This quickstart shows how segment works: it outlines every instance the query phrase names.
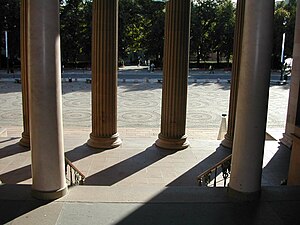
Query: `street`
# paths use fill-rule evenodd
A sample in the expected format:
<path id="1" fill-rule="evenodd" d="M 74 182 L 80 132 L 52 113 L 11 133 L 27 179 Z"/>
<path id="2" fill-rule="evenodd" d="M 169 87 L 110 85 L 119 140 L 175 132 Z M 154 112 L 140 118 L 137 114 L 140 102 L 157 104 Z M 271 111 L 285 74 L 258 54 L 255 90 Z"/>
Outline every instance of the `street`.
<path id="1" fill-rule="evenodd" d="M 162 70 L 156 70 L 153 72 L 148 71 L 147 66 L 136 67 L 138 66 L 127 66 L 124 68 L 119 68 L 118 73 L 118 79 L 130 79 L 134 80 L 145 79 L 162 79 L 163 75 Z M 225 80 L 231 80 L 231 71 L 217 70 L 211 73 L 207 70 L 189 69 L 189 79 L 196 80 L 194 79 L 201 80 L 218 80 L 216 79 Z M 84 69 L 73 69 L 71 70 L 67 69 L 62 72 L 62 78 L 91 78 L 91 71 Z M 20 71 L 16 70 L 16 73 L 7 73 L 6 70 L 0 70 L 0 79 L 20 79 Z M 280 81 L 280 72 L 271 72 L 271 81 Z"/>

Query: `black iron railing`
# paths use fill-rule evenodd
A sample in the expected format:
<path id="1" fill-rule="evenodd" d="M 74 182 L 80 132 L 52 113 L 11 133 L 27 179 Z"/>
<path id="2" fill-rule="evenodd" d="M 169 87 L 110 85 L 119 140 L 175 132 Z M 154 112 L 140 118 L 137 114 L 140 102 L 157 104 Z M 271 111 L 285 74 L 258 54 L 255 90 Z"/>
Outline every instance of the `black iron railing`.
<path id="1" fill-rule="evenodd" d="M 197 179 L 199 186 L 203 186 L 214 187 L 218 186 L 218 184 L 223 182 L 223 185 L 225 188 L 230 177 L 231 167 L 231 154 L 224 159 L 212 167 L 200 174 L 197 178 Z"/>
<path id="2" fill-rule="evenodd" d="M 84 184 L 85 178 L 84 174 L 80 172 L 78 168 L 73 165 L 73 164 L 70 160 L 65 157 L 65 171 L 67 182 L 69 186 L 81 185 Z"/>

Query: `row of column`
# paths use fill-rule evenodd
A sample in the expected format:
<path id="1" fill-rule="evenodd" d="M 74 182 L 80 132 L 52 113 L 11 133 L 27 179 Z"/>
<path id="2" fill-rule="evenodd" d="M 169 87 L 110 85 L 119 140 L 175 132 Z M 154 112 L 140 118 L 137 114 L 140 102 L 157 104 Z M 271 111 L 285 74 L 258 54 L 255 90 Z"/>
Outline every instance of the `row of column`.
<path id="1" fill-rule="evenodd" d="M 31 147 L 32 153 L 32 192 L 35 197 L 43 199 L 53 199 L 63 196 L 67 191 L 64 169 L 64 153 L 63 142 L 60 67 L 59 1 L 21 0 L 21 20 L 22 84 L 23 110 L 23 122 L 24 130 L 20 144 Z M 122 144 L 117 131 L 117 59 L 118 0 L 95 0 L 93 5 L 92 74 L 92 132 L 87 143 L 91 147 L 104 149 L 113 148 Z M 165 49 L 167 61 L 165 65 L 165 72 L 162 117 L 162 131 L 160 135 L 161 142 L 157 140 L 157 145 L 163 147 L 171 149 L 182 149 L 188 147 L 185 134 L 189 46 L 190 14 L 191 0 L 171 0 L 167 5 L 166 31 L 167 39 Z"/>
<path id="2" fill-rule="evenodd" d="M 59 16 L 59 1 L 22 0 L 22 64 L 24 124 L 24 131 L 21 143 L 29 145 L 29 132 L 32 155 L 33 194 L 39 198 L 56 198 L 65 194 L 67 189 L 64 172 L 64 158 L 61 102 Z M 233 151 L 231 179 L 229 185 L 231 193 L 255 194 L 259 192 L 260 188 L 264 142 L 266 123 L 271 54 L 273 10 L 274 4 L 273 0 L 260 1 L 258 0 L 250 1 L 238 0 L 239 21 L 235 38 L 235 70 L 233 79 L 239 78 L 234 85 L 234 102 L 231 111 L 235 113 L 234 125 L 230 126 Z M 94 0 L 93 6 L 92 75 L 92 132 L 87 144 L 95 148 L 113 148 L 122 144 L 117 131 L 117 54 L 118 0 Z M 185 133 L 187 94 L 187 87 L 189 52 L 189 40 L 191 0 L 171 0 L 166 3 L 165 43 L 164 56 L 164 76 L 162 100 L 161 131 L 155 145 L 162 148 L 174 150 L 183 149 L 189 146 Z M 233 130 L 236 135 L 233 139 Z"/>
<path id="3" fill-rule="evenodd" d="M 92 62 L 92 132 L 87 143 L 91 147 L 104 149 L 118 147 L 122 143 L 117 132 L 117 39 L 118 17 L 118 1 L 104 0 L 100 1 L 94 1 L 93 8 Z M 161 132 L 156 143 L 159 147 L 176 150 L 185 148 L 189 145 L 185 134 L 187 91 L 188 65 L 189 61 L 190 19 L 190 0 L 184 0 L 167 3 L 165 42 L 164 81 L 162 107 L 162 123 Z M 23 97 L 23 121 L 24 130 L 20 143 L 26 146 L 30 145 L 29 135 L 28 98 L 27 60 L 26 51 L 26 33 L 24 32 L 22 43 L 23 53 L 22 61 Z"/>

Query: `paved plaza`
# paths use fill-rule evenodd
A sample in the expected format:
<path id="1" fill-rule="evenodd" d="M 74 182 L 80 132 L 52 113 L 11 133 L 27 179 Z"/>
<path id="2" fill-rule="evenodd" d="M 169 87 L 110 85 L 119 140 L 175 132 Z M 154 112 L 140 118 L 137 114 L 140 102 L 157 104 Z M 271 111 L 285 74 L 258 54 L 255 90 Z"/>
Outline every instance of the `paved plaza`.
<path id="1" fill-rule="evenodd" d="M 143 80 L 136 82 L 118 82 L 118 131 L 123 142 L 122 146 L 112 151 L 101 151 L 97 155 L 95 150 L 90 148 L 86 145 L 91 129 L 91 83 L 79 82 L 62 82 L 63 96 L 63 112 L 65 147 L 66 155 L 87 177 L 87 184 L 108 185 L 138 185 L 157 184 L 163 186 L 173 182 L 178 184 L 195 185 L 195 177 L 202 171 L 220 161 L 230 153 L 219 146 L 220 142 L 217 138 L 221 121 L 221 113 L 227 113 L 230 84 L 226 82 L 194 83 L 189 83 L 188 89 L 187 132 L 191 147 L 189 151 L 169 152 L 160 150 L 153 145 L 160 130 L 160 115 L 162 84 L 155 82 L 147 82 Z M 30 152 L 25 150 L 16 143 L 22 132 L 22 110 L 21 85 L 13 82 L 0 82 L 1 93 L 0 97 L 1 109 L 0 113 L 1 121 L 0 127 L 8 128 L 8 137 L 0 143 L 3 156 L 16 152 L 8 159 L 0 161 L 0 178 L 7 183 L 31 184 L 30 163 Z M 269 133 L 279 140 L 284 129 L 289 90 L 287 86 L 270 86 L 270 100 L 268 126 Z M 266 142 L 266 147 L 264 165 L 266 166 L 278 152 L 281 148 L 276 141 Z M 281 174 L 275 180 L 271 177 L 263 178 L 263 184 L 279 184 L 281 179 L 286 176 Z M 280 154 L 280 157 L 286 159 L 288 155 Z M 191 171 L 181 178 L 186 171 Z"/>
<path id="2" fill-rule="evenodd" d="M 233 221 L 234 216 L 241 215 L 245 218 L 253 218 L 254 224 L 295 224 L 296 218 L 290 214 L 296 215 L 293 210 L 299 208 L 298 192 L 280 187 L 280 182 L 287 177 L 290 150 L 276 141 L 266 141 L 264 155 L 262 181 L 263 190 L 261 199 L 254 208 L 252 204 L 242 207 L 227 196 L 227 189 L 209 189 L 197 187 L 197 176 L 230 154 L 230 150 L 220 146 L 220 141 L 216 140 L 221 120 L 221 114 L 228 111 L 230 84 L 225 81 L 219 82 L 190 82 L 188 88 L 187 132 L 191 146 L 186 150 L 176 152 L 157 148 L 154 144 L 160 129 L 160 113 L 162 84 L 155 81 L 137 80 L 132 82 L 118 82 L 118 128 L 123 144 L 118 148 L 106 151 L 89 148 L 86 144 L 91 128 L 91 84 L 80 81 L 62 83 L 63 95 L 63 113 L 65 148 L 65 154 L 87 178 L 84 186 L 79 186 L 69 189 L 69 194 L 61 199 L 48 203 L 33 199 L 30 194 L 32 181 L 31 170 L 31 151 L 19 145 L 18 141 L 22 131 L 22 109 L 21 84 L 17 83 L 0 81 L 0 126 L 8 129 L 8 137 L 0 137 L 0 179 L 3 184 L 0 187 L 0 224 L 101 224 L 105 225 L 150 224 L 220 224 L 220 220 L 227 224 L 243 224 L 244 219 Z M 280 136 L 284 129 L 288 100 L 289 86 L 275 86 L 270 86 L 270 98 L 268 124 L 268 129 Z M 291 201 L 295 201 L 290 208 Z"/>
<path id="3" fill-rule="evenodd" d="M 157 82 L 157 80 L 148 81 L 140 79 L 130 82 L 119 81 L 118 86 L 118 126 L 121 133 L 131 136 L 136 134 L 136 127 L 140 130 L 144 130 L 145 135 L 157 136 L 160 126 L 162 84 Z M 229 97 L 230 91 L 230 85 L 227 81 L 215 82 L 205 82 L 198 80 L 197 83 L 193 82 L 189 82 L 188 89 L 187 126 L 187 133 L 192 136 L 195 134 L 201 139 L 208 139 L 215 140 L 217 136 L 221 121 L 221 115 L 228 112 Z M 91 84 L 83 81 L 72 82 L 62 82 L 63 98 L 63 123 L 65 129 L 87 130 L 91 130 Z M 0 127 L 8 128 L 8 133 L 22 128 L 22 107 L 21 84 L 12 82 L 0 82 Z M 268 130 L 278 131 L 282 132 L 285 126 L 289 89 L 289 85 L 280 86 L 276 85 L 271 85 L 267 126 Z"/>

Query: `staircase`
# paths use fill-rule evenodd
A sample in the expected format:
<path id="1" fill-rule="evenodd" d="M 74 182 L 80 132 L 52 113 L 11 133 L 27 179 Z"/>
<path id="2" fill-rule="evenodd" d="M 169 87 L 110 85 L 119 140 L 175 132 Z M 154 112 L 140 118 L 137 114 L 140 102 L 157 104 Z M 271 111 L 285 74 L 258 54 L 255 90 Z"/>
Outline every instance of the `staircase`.
<path id="1" fill-rule="evenodd" d="M 231 166 L 231 159 L 232 155 L 229 155 L 218 163 L 213 166 L 199 175 L 197 179 L 199 186 L 217 187 L 220 186 L 226 187 L 230 178 Z"/>
<path id="2" fill-rule="evenodd" d="M 73 186 L 80 185 L 84 184 L 85 178 L 86 178 L 84 174 L 80 172 L 80 170 L 76 167 L 75 166 L 66 156 L 65 158 L 65 173 L 68 186 Z"/>

